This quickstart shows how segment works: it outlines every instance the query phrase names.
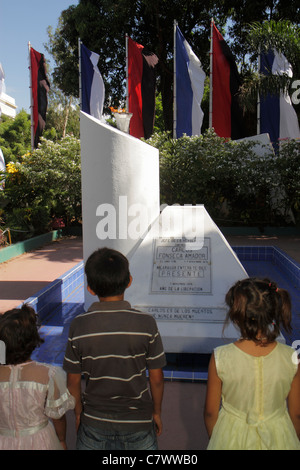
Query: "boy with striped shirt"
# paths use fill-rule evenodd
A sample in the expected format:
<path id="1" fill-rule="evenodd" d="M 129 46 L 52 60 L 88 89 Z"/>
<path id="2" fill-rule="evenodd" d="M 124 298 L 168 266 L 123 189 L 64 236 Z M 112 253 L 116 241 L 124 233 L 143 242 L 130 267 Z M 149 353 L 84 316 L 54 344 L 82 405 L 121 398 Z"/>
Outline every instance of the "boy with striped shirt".
<path id="1" fill-rule="evenodd" d="M 69 337 L 63 366 L 68 375 L 68 387 L 70 392 L 76 399 L 75 409 L 77 433 L 77 449 L 98 449 L 109 450 L 113 449 L 136 450 L 157 449 L 157 436 L 162 433 L 161 406 L 163 395 L 164 381 L 162 369 L 166 363 L 161 339 L 154 317 L 131 308 L 130 304 L 124 300 L 124 292 L 132 281 L 127 258 L 117 251 L 105 247 L 94 252 L 87 260 L 85 270 L 89 292 L 98 297 L 99 301 L 92 304 L 88 311 L 76 317 L 70 325 Z M 81 394 L 81 379 L 82 373 L 85 379 L 85 392 Z M 149 374 L 150 394 L 147 385 L 146 370 Z"/>

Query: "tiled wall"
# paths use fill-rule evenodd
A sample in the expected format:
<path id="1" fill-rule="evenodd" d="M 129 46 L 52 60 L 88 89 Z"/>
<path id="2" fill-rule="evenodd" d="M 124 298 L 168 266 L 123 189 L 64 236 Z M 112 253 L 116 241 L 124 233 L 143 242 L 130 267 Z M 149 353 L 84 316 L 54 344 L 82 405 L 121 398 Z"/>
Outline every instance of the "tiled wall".
<path id="1" fill-rule="evenodd" d="M 41 319 L 43 332 L 46 337 L 45 344 L 40 349 L 36 360 L 61 365 L 63 359 L 67 337 L 68 325 L 74 316 L 83 311 L 83 292 L 84 272 L 83 261 L 69 271 L 27 301 L 33 306 Z M 289 284 L 296 288 L 296 299 L 299 299 L 300 285 L 300 265 L 293 260 L 278 248 L 271 246 L 262 247 L 252 246 L 239 246 L 233 248 L 240 260 L 247 262 L 258 261 L 258 268 L 261 261 L 277 266 Z M 205 380 L 207 376 L 207 364 L 197 363 L 199 359 L 196 354 L 194 358 L 189 357 L 187 365 L 186 355 L 176 355 L 176 359 L 171 357 L 165 370 L 165 376 L 167 380 L 186 380 L 197 381 Z M 294 336 L 287 342 L 291 344 L 294 339 L 300 339 L 300 318 L 299 314 L 300 306 L 296 300 L 296 316 L 294 320 Z"/>
<path id="2" fill-rule="evenodd" d="M 33 306 L 39 315 L 40 319 L 44 322 L 50 314 L 52 315 L 54 310 L 65 302 L 72 296 L 72 302 L 76 301 L 83 303 L 81 288 L 83 284 L 84 274 L 83 262 L 80 262 L 74 267 L 62 276 L 51 283 L 45 288 L 40 291 L 33 297 L 29 298 L 26 302 Z M 76 292 L 80 292 L 80 296 L 76 300 L 75 298 Z"/>
<path id="3" fill-rule="evenodd" d="M 295 261 L 279 248 L 272 246 L 265 246 L 261 247 L 253 246 L 235 246 L 237 247 L 232 247 L 237 255 L 241 262 L 244 261 L 267 261 L 272 263 L 278 267 L 282 273 L 289 281 L 295 288 L 300 290 L 300 264 Z"/>

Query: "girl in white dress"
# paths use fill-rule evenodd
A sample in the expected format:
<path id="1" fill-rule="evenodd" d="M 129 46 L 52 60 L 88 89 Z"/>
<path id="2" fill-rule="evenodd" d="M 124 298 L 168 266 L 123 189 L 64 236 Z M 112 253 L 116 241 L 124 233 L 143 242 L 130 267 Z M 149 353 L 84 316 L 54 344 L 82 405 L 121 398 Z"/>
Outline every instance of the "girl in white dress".
<path id="1" fill-rule="evenodd" d="M 75 405 L 75 400 L 70 394 L 66 386 L 66 373 L 60 368 L 30 360 L 31 355 L 35 348 L 44 341 L 39 335 L 36 314 L 33 308 L 25 304 L 21 309 L 14 309 L 6 312 L 0 316 L 0 334 L 1 346 L 5 345 L 5 364 L 0 364 L 0 450 L 59 450 L 66 449 L 66 421 L 65 412 L 69 409 L 73 409 Z"/>
<path id="2" fill-rule="evenodd" d="M 238 282 L 227 293 L 226 302 L 229 307 L 227 319 L 239 328 L 242 337 L 236 342 L 215 348 L 209 367 L 205 413 L 205 421 L 210 440 L 208 450 L 300 450 L 300 373 L 297 355 L 293 348 L 277 341 L 281 325 L 285 330 L 290 331 L 291 313 L 290 296 L 286 290 L 278 288 L 276 284 L 267 280 L 249 278 Z"/>

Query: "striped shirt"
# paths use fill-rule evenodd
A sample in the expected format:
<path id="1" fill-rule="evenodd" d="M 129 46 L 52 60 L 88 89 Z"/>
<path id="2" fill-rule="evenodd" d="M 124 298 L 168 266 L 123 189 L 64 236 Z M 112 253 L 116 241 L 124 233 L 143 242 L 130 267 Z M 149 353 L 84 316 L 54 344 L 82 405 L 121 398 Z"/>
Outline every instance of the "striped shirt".
<path id="1" fill-rule="evenodd" d="M 83 395 L 83 412 L 81 421 L 97 427 L 136 431 L 149 428 L 152 423 L 152 400 L 148 390 L 146 373 L 146 369 L 158 369 L 164 367 L 166 363 L 161 339 L 156 322 L 152 316 L 133 309 L 127 301 L 115 301 L 111 302 L 97 302 L 92 305 L 87 312 L 77 316 L 70 325 L 69 337 L 63 367 L 67 373 L 84 374 L 86 385 Z"/>

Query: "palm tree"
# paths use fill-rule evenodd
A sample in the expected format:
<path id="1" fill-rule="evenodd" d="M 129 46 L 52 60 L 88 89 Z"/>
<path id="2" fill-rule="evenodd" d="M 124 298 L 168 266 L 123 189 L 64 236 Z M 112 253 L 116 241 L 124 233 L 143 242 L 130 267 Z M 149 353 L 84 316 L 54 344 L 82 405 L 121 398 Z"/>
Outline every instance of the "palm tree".
<path id="1" fill-rule="evenodd" d="M 271 50 L 275 50 L 279 53 L 283 54 L 291 65 L 293 70 L 293 78 L 287 74 L 279 75 L 264 75 L 258 71 L 245 78 L 241 88 L 240 99 L 244 109 L 249 110 L 253 109 L 256 105 L 258 93 L 263 96 L 270 94 L 278 94 L 282 92 L 290 91 L 295 77 L 300 77 L 300 29 L 297 24 L 293 24 L 288 20 L 284 20 L 276 22 L 272 20 L 261 23 L 254 23 L 250 26 L 248 40 L 248 44 L 249 52 L 259 57 L 260 53 L 266 53 Z"/>

